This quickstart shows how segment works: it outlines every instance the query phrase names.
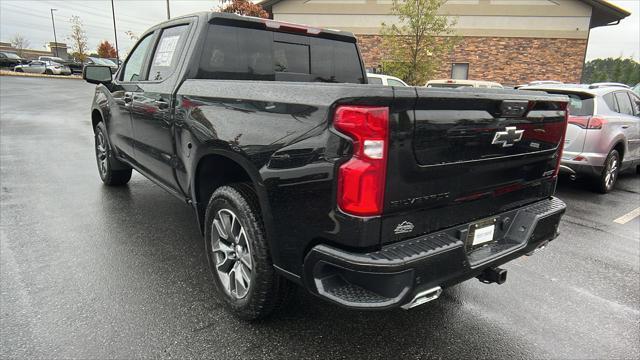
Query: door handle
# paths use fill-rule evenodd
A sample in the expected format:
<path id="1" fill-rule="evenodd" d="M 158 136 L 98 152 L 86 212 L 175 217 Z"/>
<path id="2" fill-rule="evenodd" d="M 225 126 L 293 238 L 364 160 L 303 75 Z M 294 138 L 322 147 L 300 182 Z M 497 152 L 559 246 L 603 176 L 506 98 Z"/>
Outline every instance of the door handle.
<path id="1" fill-rule="evenodd" d="M 629 128 L 629 125 L 622 125 L 622 128 L 625 129 Z"/>
<path id="2" fill-rule="evenodd" d="M 169 103 L 166 100 L 162 99 L 158 99 L 156 102 L 157 105 L 159 109 L 167 109 L 169 107 Z"/>

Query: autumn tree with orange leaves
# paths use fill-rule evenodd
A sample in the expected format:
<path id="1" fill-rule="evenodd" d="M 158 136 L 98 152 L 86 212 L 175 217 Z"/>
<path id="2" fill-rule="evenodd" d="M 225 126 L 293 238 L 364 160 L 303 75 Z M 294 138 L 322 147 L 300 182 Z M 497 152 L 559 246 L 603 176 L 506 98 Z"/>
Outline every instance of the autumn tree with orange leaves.
<path id="1" fill-rule="evenodd" d="M 222 3 L 226 5 L 223 5 L 220 10 L 220 11 L 229 13 L 233 13 L 246 16 L 251 16 L 255 17 L 268 18 L 269 16 L 268 12 L 263 9 L 260 5 L 252 3 L 250 0 L 227 0 Z"/>
<path id="2" fill-rule="evenodd" d="M 102 58 L 115 58 L 117 57 L 116 50 L 108 41 L 104 40 L 99 45 L 97 49 L 97 54 Z"/>

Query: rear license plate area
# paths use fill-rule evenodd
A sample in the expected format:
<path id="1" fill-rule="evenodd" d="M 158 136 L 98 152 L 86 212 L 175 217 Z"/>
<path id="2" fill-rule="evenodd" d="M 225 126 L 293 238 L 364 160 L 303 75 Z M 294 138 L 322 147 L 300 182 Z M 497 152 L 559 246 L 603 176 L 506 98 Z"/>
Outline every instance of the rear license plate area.
<path id="1" fill-rule="evenodd" d="M 495 243 L 499 237 L 497 233 L 497 218 L 491 218 L 472 223 L 469 226 L 466 242 L 466 248 L 467 252 Z"/>

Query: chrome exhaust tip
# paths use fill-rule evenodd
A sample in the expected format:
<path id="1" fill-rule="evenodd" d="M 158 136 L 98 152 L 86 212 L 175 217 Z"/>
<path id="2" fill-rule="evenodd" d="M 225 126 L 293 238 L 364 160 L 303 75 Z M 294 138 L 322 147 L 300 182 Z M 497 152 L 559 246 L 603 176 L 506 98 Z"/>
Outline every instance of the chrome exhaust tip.
<path id="1" fill-rule="evenodd" d="M 407 310 L 434 300 L 438 299 L 442 292 L 442 288 L 439 286 L 421 292 L 415 295 L 413 299 L 404 305 L 401 306 L 402 309 Z"/>

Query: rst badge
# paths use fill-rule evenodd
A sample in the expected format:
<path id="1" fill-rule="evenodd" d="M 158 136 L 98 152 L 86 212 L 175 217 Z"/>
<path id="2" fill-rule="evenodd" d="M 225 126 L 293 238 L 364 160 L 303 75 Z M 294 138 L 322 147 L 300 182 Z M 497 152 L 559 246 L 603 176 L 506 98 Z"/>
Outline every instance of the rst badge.
<path id="1" fill-rule="evenodd" d="M 413 232 L 414 226 L 412 223 L 408 221 L 401 222 L 403 223 L 398 224 L 394 231 L 394 234 L 401 234 Z"/>
<path id="2" fill-rule="evenodd" d="M 504 131 L 500 131 L 496 132 L 492 142 L 492 144 L 497 145 L 501 145 L 503 148 L 513 146 L 517 142 L 521 141 L 524 131 L 525 130 L 519 130 L 515 127 L 506 127 Z"/>

